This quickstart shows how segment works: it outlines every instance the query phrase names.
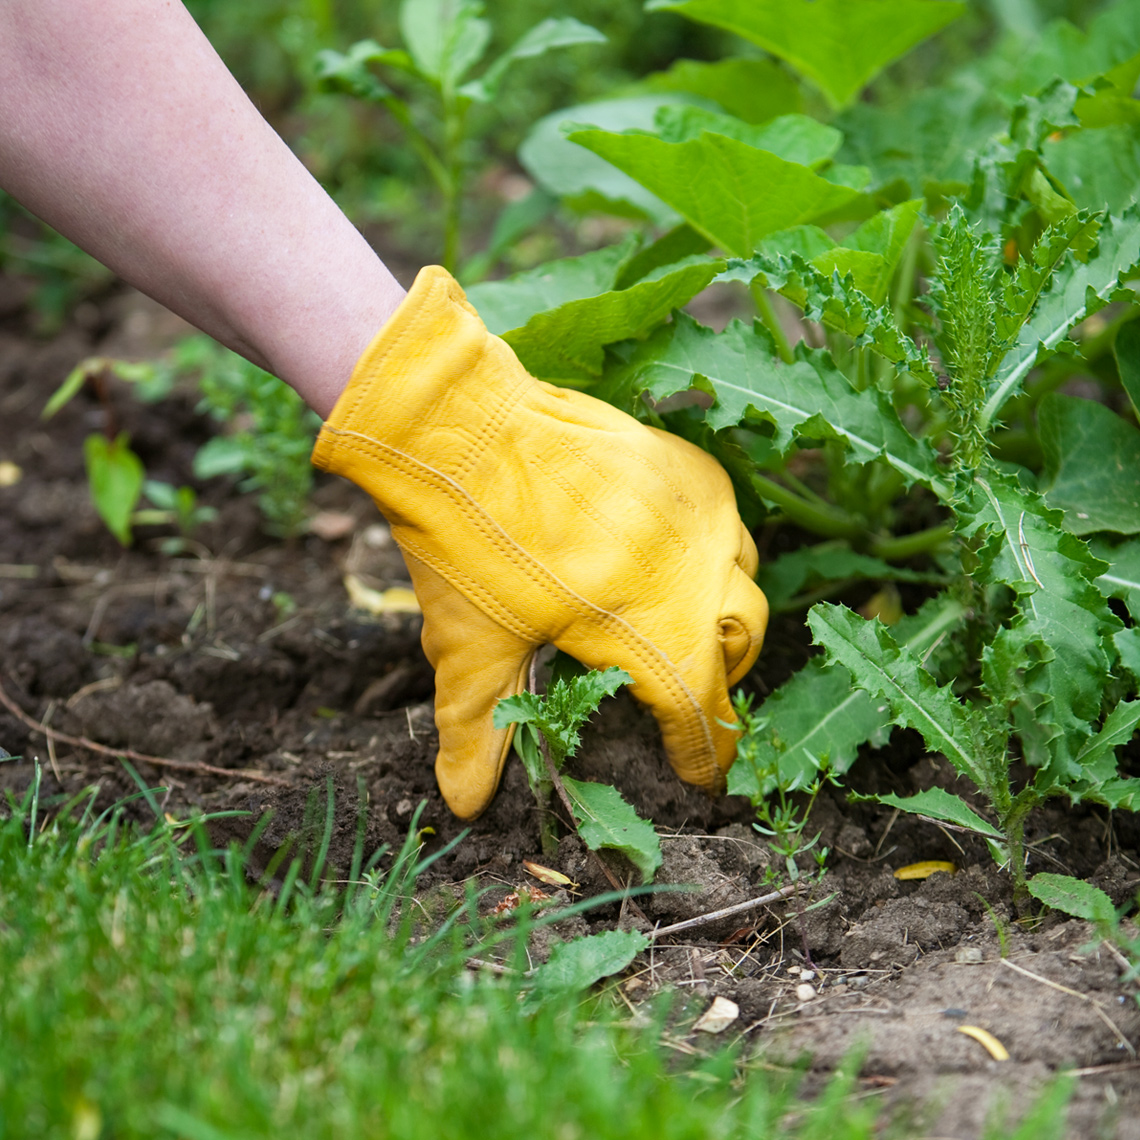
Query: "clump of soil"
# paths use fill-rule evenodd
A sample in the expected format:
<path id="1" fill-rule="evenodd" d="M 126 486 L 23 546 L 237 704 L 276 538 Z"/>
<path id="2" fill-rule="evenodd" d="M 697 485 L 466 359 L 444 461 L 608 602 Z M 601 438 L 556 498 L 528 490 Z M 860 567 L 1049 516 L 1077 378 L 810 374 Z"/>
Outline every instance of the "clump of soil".
<path id="1" fill-rule="evenodd" d="M 181 556 L 161 555 L 145 528 L 134 548 L 120 549 L 89 506 L 81 440 L 105 425 L 106 407 L 85 391 L 46 426 L 38 416 L 49 394 L 80 357 L 155 352 L 182 332 L 179 321 L 121 288 L 51 341 L 36 340 L 22 306 L 7 306 L 0 321 L 0 461 L 18 466 L 20 479 L 0 489 L 0 684 L 11 703 L 34 721 L 105 746 L 108 752 L 46 740 L 13 711 L 0 708 L 0 745 L 23 759 L 0 766 L 0 785 L 19 793 L 42 764 L 45 795 L 63 797 L 95 784 L 104 808 L 136 790 L 115 748 L 173 763 L 133 763 L 160 792 L 161 809 L 177 816 L 239 809 L 249 814 L 214 823 L 217 841 L 242 840 L 271 812 L 252 854 L 252 871 L 264 874 L 286 848 L 313 853 L 322 836 L 329 795 L 335 808 L 328 872 L 346 870 L 362 827 L 366 851 L 401 844 L 419 807 L 428 852 L 439 850 L 465 829 L 446 809 L 435 787 L 431 672 L 419 646 L 419 617 L 406 614 L 367 615 L 350 607 L 342 579 L 349 570 L 377 588 L 407 583 L 399 553 L 369 499 L 347 483 L 319 478 L 314 505 L 332 524 L 288 543 L 265 538 L 254 504 L 224 480 L 197 487 L 219 515 Z M 674 1028 L 695 1049 L 742 1034 L 745 1054 L 781 1065 L 809 1053 L 811 1079 L 820 1081 L 850 1050 L 862 1047 L 864 1088 L 912 1110 L 939 1136 L 975 1136 L 1002 1104 L 1021 1111 L 1052 1073 L 1074 1069 L 1081 1074 L 1070 1113 L 1071 1135 L 1140 1137 L 1139 1011 L 1116 954 L 1076 921 L 1020 921 L 1005 877 L 979 842 L 827 790 L 816 806 L 815 823 L 831 853 L 827 875 L 811 900 L 759 906 L 658 940 L 621 986 L 633 1006 L 669 986 L 679 995 Z M 574 768 L 575 776 L 612 783 L 663 832 L 664 865 L 657 881 L 691 888 L 642 896 L 637 903 L 562 924 L 531 951 L 541 961 L 554 939 L 622 924 L 665 926 L 769 894 L 780 869 L 751 825 L 751 806 L 739 798 L 712 799 L 678 781 L 665 762 L 654 719 L 621 694 L 596 716 Z M 521 862 L 541 859 L 538 813 L 520 765 L 511 763 L 491 808 L 421 882 L 425 897 L 475 877 L 491 907 L 531 880 Z M 1140 885 L 1140 830 L 1134 817 L 1058 805 L 1031 822 L 1034 866 L 1088 876 L 1123 905 Z M 188 391 L 147 406 L 111 381 L 114 413 L 156 478 L 192 486 L 192 455 L 211 430 Z M 910 792 L 953 777 L 911 734 L 896 733 L 888 750 L 863 754 L 846 781 L 857 790 Z M 762 693 L 778 685 L 811 651 L 801 620 L 777 618 L 750 684 Z M 595 858 L 569 833 L 552 862 L 587 895 L 611 889 Z M 718 995 L 737 1003 L 740 1016 L 720 1039 L 691 1030 L 692 1022 Z M 959 873 L 900 883 L 893 870 L 929 858 L 952 861 Z M 961 1026 L 986 1028 L 1004 1043 L 1013 1059 L 998 1063 Z M 632 867 L 607 859 L 619 881 L 634 881 Z"/>

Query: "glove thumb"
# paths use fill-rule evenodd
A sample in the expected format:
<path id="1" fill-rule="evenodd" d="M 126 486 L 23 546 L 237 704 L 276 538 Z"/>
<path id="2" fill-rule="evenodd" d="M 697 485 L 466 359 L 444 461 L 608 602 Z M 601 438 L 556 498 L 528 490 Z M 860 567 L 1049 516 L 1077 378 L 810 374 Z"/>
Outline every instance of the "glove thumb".
<path id="1" fill-rule="evenodd" d="M 517 694 L 526 687 L 531 661 L 538 646 L 513 634 L 488 617 L 431 568 L 405 551 L 405 560 L 424 615 L 421 643 L 436 675 L 435 717 L 440 743 L 435 768 L 439 789 L 453 814 L 468 821 L 482 814 L 496 791 L 513 738 L 515 725 L 497 731 L 492 724 L 492 712 L 499 699 Z"/>

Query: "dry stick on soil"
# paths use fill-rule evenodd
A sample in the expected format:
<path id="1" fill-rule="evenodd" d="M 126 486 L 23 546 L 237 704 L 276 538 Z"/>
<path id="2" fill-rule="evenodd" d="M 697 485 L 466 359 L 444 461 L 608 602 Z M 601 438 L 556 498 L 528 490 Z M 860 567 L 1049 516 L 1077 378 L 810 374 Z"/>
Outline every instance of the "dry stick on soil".
<path id="1" fill-rule="evenodd" d="M 648 937 L 654 939 L 741 913 L 755 907 L 789 898 L 803 890 L 803 884 L 797 883 L 751 900 L 715 911 L 664 927 L 658 928 L 649 933 Z"/>
<path id="2" fill-rule="evenodd" d="M 155 767 L 189 771 L 231 778 L 238 777 L 262 783 L 280 786 L 290 786 L 288 780 L 247 769 L 227 769 L 193 761 L 182 761 L 143 754 L 128 748 L 113 748 L 83 737 L 78 737 L 55 730 L 36 720 L 22 710 L 0 685 L 0 702 L 23 723 L 48 741 L 66 744 L 99 754 L 148 764 Z"/>
<path id="3" fill-rule="evenodd" d="M 1079 999 L 1089 1004 L 1097 1015 L 1109 1028 L 1124 1048 L 1135 1058 L 1136 1050 L 1099 1004 L 1089 996 L 1051 980 L 1017 965 L 1008 959 L 1001 959 L 1000 964 L 1044 985 Z"/>

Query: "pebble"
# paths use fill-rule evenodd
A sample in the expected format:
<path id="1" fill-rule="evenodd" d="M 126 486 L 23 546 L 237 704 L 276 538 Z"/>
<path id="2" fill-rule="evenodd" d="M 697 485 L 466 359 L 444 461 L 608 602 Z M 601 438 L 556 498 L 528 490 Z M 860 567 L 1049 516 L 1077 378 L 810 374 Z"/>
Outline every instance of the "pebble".
<path id="1" fill-rule="evenodd" d="M 980 947 L 961 947 L 956 951 L 954 959 L 957 964 L 978 964 L 983 962 L 983 953 Z"/>
<path id="2" fill-rule="evenodd" d="M 800 983 L 795 988 L 797 1000 L 803 1003 L 813 1000 L 816 996 L 816 991 L 814 987 L 807 983 Z"/>

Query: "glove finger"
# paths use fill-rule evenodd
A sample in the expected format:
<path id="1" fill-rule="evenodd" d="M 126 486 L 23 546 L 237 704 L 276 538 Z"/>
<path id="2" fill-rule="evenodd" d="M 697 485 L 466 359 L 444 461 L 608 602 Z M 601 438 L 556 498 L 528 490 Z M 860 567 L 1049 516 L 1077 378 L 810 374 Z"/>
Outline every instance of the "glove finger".
<path id="1" fill-rule="evenodd" d="M 721 642 L 728 687 L 736 684 L 748 671 L 754 663 L 762 646 L 769 614 L 769 608 L 765 595 L 753 581 L 751 575 L 740 569 L 731 578 L 717 632 Z M 745 532 L 754 553 L 755 547 Z"/>
<path id="2" fill-rule="evenodd" d="M 483 812 L 496 792 L 513 737 L 514 724 L 503 730 L 493 729 L 492 714 L 497 701 L 525 689 L 531 661 L 537 646 L 514 635 L 478 609 L 436 572 L 405 552 L 405 559 L 425 617 L 421 642 L 436 675 L 435 719 L 441 743 L 434 767 L 439 788 L 450 809 L 461 819 L 472 820 Z"/>

